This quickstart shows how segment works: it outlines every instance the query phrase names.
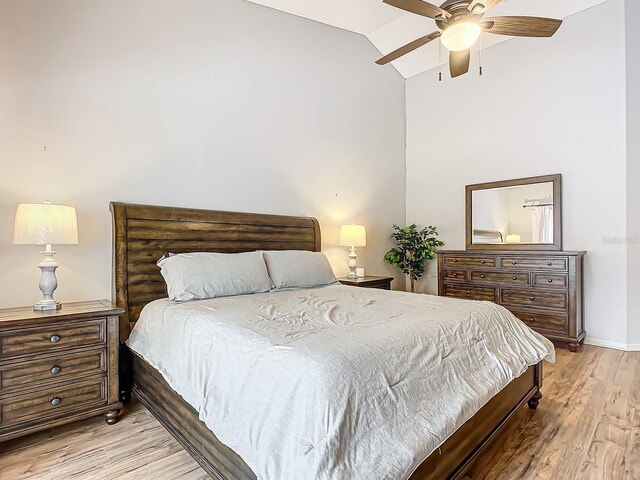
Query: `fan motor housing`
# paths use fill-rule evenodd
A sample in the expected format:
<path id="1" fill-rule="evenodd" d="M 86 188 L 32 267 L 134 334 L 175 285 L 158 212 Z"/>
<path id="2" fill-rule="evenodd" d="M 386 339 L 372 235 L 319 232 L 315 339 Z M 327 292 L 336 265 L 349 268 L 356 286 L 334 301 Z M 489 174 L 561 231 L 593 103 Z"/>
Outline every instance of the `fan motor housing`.
<path id="1" fill-rule="evenodd" d="M 469 5 L 471 4 L 471 0 L 448 0 L 439 7 L 451 14 L 451 17 L 444 19 L 446 18 L 439 17 L 435 18 L 436 25 L 442 30 L 444 30 L 449 26 L 464 17 L 468 18 L 472 17 L 476 19 L 482 18 L 482 14 L 478 15 L 473 13 L 468 10 Z"/>
<path id="2" fill-rule="evenodd" d="M 439 7 L 453 14 L 455 10 L 467 9 L 471 2 L 470 0 L 447 0 Z"/>

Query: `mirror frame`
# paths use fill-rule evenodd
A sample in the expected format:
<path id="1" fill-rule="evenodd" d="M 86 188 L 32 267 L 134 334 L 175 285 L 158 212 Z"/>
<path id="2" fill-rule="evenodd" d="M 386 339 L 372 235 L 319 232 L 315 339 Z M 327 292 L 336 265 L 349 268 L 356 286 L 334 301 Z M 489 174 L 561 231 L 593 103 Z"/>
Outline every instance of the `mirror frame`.
<path id="1" fill-rule="evenodd" d="M 518 251 L 529 250 L 562 250 L 562 185 L 561 174 L 550 175 L 533 177 L 469 185 L 465 186 L 466 208 L 466 250 L 514 250 Z M 549 182 L 553 183 L 553 207 L 554 242 L 551 244 L 473 244 L 473 227 L 472 223 L 473 217 L 473 202 L 472 200 L 474 191 L 517 186 L 541 183 L 547 183 Z"/>

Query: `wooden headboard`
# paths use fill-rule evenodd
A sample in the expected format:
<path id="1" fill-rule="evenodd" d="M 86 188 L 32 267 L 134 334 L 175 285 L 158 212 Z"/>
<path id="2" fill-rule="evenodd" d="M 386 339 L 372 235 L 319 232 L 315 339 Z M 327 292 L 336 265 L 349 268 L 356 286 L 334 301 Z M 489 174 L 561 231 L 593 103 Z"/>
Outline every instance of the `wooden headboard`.
<path id="1" fill-rule="evenodd" d="M 113 243 L 114 289 L 113 296 L 118 307 L 124 308 L 125 312 L 120 318 L 120 331 L 121 341 L 126 340 L 142 309 L 150 301 L 167 296 L 166 286 L 156 262 L 165 254 L 202 251 L 230 253 L 258 250 L 300 250 L 321 251 L 321 237 L 319 225 L 316 218 L 229 212 L 129 204 L 112 202 L 110 206 L 113 219 Z"/>

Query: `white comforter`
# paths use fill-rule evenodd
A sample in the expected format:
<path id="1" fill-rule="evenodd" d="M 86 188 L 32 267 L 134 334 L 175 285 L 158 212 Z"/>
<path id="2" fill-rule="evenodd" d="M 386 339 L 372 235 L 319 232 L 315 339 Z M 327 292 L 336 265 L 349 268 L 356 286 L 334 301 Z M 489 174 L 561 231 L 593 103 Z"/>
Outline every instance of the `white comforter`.
<path id="1" fill-rule="evenodd" d="M 146 306 L 127 344 L 162 374 L 172 388 L 199 412 L 200 419 L 228 446 L 237 452 L 261 479 L 309 480 L 322 479 L 403 479 L 505 385 L 542 359 L 554 361 L 553 344 L 527 327 L 505 309 L 495 304 L 344 286 L 328 287 L 231 297 L 177 304 L 160 299 Z"/>

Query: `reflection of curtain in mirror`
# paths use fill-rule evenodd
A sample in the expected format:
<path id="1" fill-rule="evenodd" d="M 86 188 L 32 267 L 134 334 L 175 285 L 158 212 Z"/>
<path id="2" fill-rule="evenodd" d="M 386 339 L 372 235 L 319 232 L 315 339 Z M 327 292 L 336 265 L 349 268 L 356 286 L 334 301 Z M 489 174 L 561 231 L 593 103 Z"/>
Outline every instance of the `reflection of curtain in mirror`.
<path id="1" fill-rule="evenodd" d="M 553 243 L 553 207 L 551 206 L 533 207 L 533 243 L 549 244 Z"/>

